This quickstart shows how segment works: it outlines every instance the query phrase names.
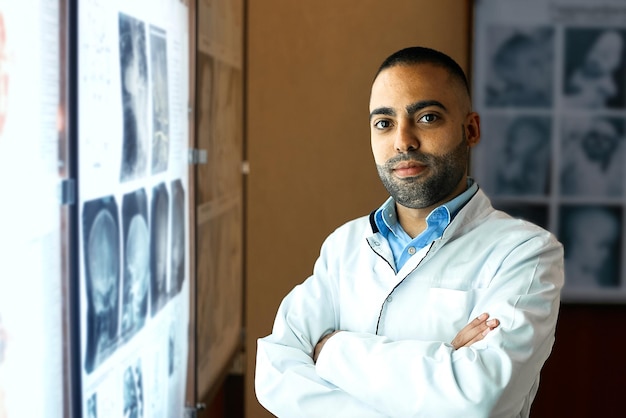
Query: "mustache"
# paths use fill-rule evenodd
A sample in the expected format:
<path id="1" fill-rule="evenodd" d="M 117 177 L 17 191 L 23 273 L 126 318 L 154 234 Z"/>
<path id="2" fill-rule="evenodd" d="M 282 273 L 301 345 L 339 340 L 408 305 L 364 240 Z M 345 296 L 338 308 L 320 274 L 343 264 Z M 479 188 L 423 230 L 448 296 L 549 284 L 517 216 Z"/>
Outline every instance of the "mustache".
<path id="1" fill-rule="evenodd" d="M 429 165 L 433 162 L 433 158 L 431 156 L 421 153 L 417 151 L 408 151 L 408 152 L 396 155 L 385 162 L 382 166 L 386 169 L 390 170 L 394 168 L 399 162 L 413 161 L 422 165 Z"/>

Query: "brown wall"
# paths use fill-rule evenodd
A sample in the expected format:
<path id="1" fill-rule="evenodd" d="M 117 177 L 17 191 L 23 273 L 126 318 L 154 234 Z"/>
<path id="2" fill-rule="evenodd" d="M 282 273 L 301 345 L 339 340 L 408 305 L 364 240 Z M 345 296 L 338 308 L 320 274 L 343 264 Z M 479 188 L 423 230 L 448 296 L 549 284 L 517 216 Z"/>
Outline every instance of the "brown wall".
<path id="1" fill-rule="evenodd" d="M 247 187 L 247 216 L 246 273 L 247 371 L 245 377 L 245 404 L 247 417 L 271 416 L 257 403 L 253 389 L 256 339 L 269 333 L 278 304 L 286 293 L 310 274 L 322 240 L 333 229 L 348 219 L 365 214 L 386 198 L 376 174 L 370 152 L 367 113 L 370 82 L 378 63 L 392 51 L 411 44 L 422 44 L 446 51 L 468 69 L 470 49 L 470 0 L 423 1 L 419 0 L 298 0 L 247 0 L 247 90 L 246 94 L 247 154 L 251 169 Z M 562 306 L 554 349 L 542 373 L 542 381 L 533 409 L 533 418 L 560 416 L 580 417 L 597 416 L 621 416 L 622 393 L 626 385 L 626 364 L 622 352 L 626 344 L 626 307 L 620 306 L 566 305 Z"/>
<path id="2" fill-rule="evenodd" d="M 250 166 L 247 196 L 246 328 L 247 332 L 246 417 L 270 416 L 257 403 L 253 390 L 256 339 L 268 334 L 281 299 L 291 288 L 309 275 L 323 239 L 335 228 L 350 218 L 366 214 L 382 202 L 386 197 L 377 177 L 369 146 L 368 111 L 369 90 L 374 71 L 385 57 L 399 48 L 415 44 L 430 46 L 447 52 L 467 68 L 469 9 L 466 1 L 368 0 L 255 0 L 247 2 L 247 83 L 246 104 L 247 156 Z"/>

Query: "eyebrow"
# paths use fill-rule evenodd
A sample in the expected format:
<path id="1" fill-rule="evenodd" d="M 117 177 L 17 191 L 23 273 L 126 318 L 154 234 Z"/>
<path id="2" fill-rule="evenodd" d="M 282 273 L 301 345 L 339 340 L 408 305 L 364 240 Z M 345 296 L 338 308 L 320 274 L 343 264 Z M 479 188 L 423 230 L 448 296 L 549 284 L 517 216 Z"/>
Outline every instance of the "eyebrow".
<path id="1" fill-rule="evenodd" d="M 408 115 L 412 115 L 417 112 L 425 108 L 432 106 L 438 107 L 447 112 L 447 108 L 440 102 L 435 100 L 422 100 L 424 101 L 419 101 L 406 106 L 406 111 Z M 396 113 L 394 109 L 389 107 L 381 107 L 375 109 L 371 111 L 369 117 L 370 121 L 376 115 L 396 116 Z"/>
<path id="2" fill-rule="evenodd" d="M 389 107 L 382 107 L 374 109 L 370 113 L 369 118 L 370 122 L 374 116 L 378 115 L 395 116 L 396 114 L 395 110 Z"/>
<path id="3" fill-rule="evenodd" d="M 446 107 L 440 102 L 435 100 L 425 100 L 423 101 L 419 101 L 411 104 L 406 107 L 407 114 L 411 115 L 427 107 L 435 106 L 440 108 L 445 111 L 447 111 Z"/>

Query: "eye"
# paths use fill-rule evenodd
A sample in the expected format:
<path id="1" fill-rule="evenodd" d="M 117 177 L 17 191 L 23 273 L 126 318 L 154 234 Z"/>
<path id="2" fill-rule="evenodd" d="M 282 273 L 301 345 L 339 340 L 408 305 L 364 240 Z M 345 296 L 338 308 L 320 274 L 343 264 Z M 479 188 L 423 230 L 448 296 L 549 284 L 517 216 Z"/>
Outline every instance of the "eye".
<path id="1" fill-rule="evenodd" d="M 377 129 L 382 130 L 391 127 L 391 121 L 390 121 L 386 119 L 382 119 L 377 121 L 372 125 Z"/>
<path id="2" fill-rule="evenodd" d="M 438 116 L 434 114 L 425 114 L 419 118 L 418 122 L 428 123 L 432 123 L 438 120 Z"/>

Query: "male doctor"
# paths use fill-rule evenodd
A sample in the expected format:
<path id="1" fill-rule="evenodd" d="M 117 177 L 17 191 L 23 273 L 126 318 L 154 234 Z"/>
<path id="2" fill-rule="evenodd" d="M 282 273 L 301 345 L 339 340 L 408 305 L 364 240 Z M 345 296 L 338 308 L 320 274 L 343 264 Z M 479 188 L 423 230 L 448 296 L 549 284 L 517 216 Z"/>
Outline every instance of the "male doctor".
<path id="1" fill-rule="evenodd" d="M 258 340 L 255 386 L 259 402 L 278 417 L 527 417 L 538 387 L 540 370 L 552 350 L 563 277 L 563 248 L 553 235 L 539 227 L 496 210 L 474 180 L 467 175 L 469 150 L 480 141 L 479 115 L 472 111 L 467 79 L 459 65 L 443 53 L 424 47 L 410 47 L 392 54 L 381 65 L 373 83 L 370 100 L 371 147 L 380 177 L 391 197 L 370 214 L 339 227 L 325 240 L 311 276 L 287 295 L 279 307 L 271 335 Z"/>

